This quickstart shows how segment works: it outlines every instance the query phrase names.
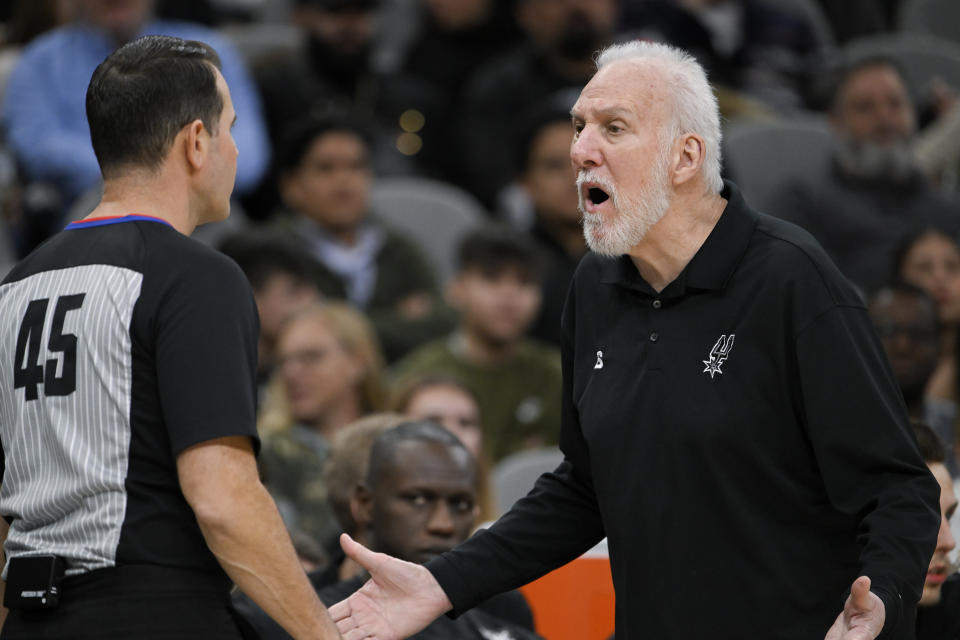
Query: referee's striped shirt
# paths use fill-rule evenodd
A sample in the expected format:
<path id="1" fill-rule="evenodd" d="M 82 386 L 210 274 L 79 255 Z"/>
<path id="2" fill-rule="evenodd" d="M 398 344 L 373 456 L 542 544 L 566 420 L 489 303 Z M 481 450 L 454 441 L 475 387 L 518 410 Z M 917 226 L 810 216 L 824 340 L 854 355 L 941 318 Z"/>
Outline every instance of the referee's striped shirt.
<path id="1" fill-rule="evenodd" d="M 117 218 L 90 219 L 73 224 L 33 252 L 0 282 L 0 438 L 3 474 L 0 489 L 0 514 L 11 523 L 5 546 L 7 555 L 54 554 L 67 558 L 68 575 L 121 564 L 157 564 L 210 572 L 218 581 L 227 579 L 204 542 L 195 518 L 179 488 L 175 457 L 189 446 L 214 438 L 246 434 L 255 439 L 255 370 L 258 327 L 256 309 L 249 287 L 238 267 L 224 256 L 177 232 L 162 219 L 133 215 Z"/>

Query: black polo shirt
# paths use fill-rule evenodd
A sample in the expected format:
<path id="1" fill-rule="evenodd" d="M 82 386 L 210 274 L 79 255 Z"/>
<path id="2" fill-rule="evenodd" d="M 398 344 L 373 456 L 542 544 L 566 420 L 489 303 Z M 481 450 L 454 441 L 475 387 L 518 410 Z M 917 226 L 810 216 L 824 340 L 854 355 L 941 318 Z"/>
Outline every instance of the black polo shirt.
<path id="1" fill-rule="evenodd" d="M 887 606 L 887 638 L 900 619 L 911 619 L 938 533 L 939 489 L 917 451 L 901 396 L 861 300 L 809 234 L 790 224 L 749 210 L 735 186 L 727 182 L 722 195 L 729 203 L 711 235 L 678 278 L 658 294 L 646 283 L 628 258 L 606 259 L 588 253 L 576 273 L 563 316 L 564 416 L 561 444 L 566 460 L 493 527 L 428 565 L 459 612 L 499 589 L 514 587 L 579 555 L 606 534 L 617 598 L 617 639 L 767 638 L 806 640 L 823 637 L 841 609 L 846 592 L 857 575 L 868 575 Z"/>

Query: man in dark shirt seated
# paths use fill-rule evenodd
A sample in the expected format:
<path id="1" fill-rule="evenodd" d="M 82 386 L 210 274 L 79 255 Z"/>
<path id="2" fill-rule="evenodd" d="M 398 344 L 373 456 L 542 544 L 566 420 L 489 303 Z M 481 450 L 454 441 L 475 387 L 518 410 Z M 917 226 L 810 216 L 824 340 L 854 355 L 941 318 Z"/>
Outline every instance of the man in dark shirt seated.
<path id="1" fill-rule="evenodd" d="M 917 127 L 917 114 L 902 73 L 892 60 L 874 58 L 853 63 L 844 71 L 836 89 L 830 111 L 830 121 L 836 135 L 837 145 L 831 161 L 818 170 L 784 186 L 773 214 L 798 224 L 812 233 L 846 276 L 868 293 L 882 284 L 892 270 L 893 256 L 903 236 L 914 229 L 930 226 L 955 235 L 960 227 L 960 202 L 937 192 L 924 173 L 913 149 Z"/>
<path id="2" fill-rule="evenodd" d="M 404 422 L 377 437 L 371 450 L 366 478 L 355 490 L 350 507 L 358 532 L 374 550 L 421 564 L 463 542 L 471 533 L 478 511 L 476 500 L 476 465 L 471 455 L 459 440 L 443 427 L 430 421 Z M 500 596 L 455 619 L 442 616 L 412 638 L 419 640 L 530 640 L 540 637 L 523 626 L 525 602 L 514 593 L 506 598 Z M 336 603 L 360 588 L 369 577 L 366 573 L 329 585 L 323 584 L 329 572 L 318 571 L 309 575 L 323 602 Z M 238 610 L 259 632 L 262 640 L 285 639 L 289 637 L 258 609 L 238 603 Z"/>
<path id="3" fill-rule="evenodd" d="M 921 598 L 918 604 L 916 635 L 917 640 L 960 640 L 960 574 L 956 573 L 950 563 L 949 554 L 955 547 L 955 541 L 951 532 L 950 520 L 956 510 L 958 502 L 955 493 L 952 479 L 945 465 L 946 451 L 942 442 L 929 426 L 921 423 L 913 423 L 922 456 L 933 474 L 940 483 L 941 524 L 934 554 L 930 563 Z"/>

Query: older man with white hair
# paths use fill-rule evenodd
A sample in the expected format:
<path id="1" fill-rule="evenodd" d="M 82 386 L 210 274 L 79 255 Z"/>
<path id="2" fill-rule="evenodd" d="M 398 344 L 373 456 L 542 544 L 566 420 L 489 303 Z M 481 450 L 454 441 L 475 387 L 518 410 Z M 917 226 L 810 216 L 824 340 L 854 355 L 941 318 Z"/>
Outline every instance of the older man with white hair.
<path id="1" fill-rule="evenodd" d="M 563 463 L 491 528 L 422 567 L 405 564 L 343 538 L 344 550 L 369 570 L 373 578 L 359 591 L 330 610 L 345 638 L 401 639 L 446 611 L 462 612 L 495 592 L 521 585 L 578 556 L 606 535 L 617 598 L 617 638 L 837 640 L 908 637 L 939 527 L 938 485 L 920 457 L 896 383 L 861 300 L 813 239 L 800 229 L 749 209 L 734 184 L 720 180 L 719 119 L 713 94 L 702 69 L 688 54 L 664 45 L 635 42 L 606 49 L 572 111 L 575 134 L 572 150 L 590 252 L 579 265 L 563 314 Z"/>

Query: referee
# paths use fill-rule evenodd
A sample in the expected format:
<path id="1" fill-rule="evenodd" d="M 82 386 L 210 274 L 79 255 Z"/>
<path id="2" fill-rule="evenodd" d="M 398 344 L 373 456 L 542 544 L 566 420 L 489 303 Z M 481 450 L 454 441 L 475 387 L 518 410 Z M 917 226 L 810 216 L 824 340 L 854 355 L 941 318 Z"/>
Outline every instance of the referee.
<path id="1" fill-rule="evenodd" d="M 9 528 L 5 533 L 4 604 L 9 607 L 2 638 L 241 638 L 227 595 L 233 581 L 296 638 L 340 637 L 304 575 L 273 503 L 259 481 L 255 464 L 255 374 L 258 323 L 254 301 L 242 273 L 231 261 L 187 237 L 197 225 L 227 218 L 238 153 L 230 132 L 236 117 L 216 53 L 203 43 L 151 35 L 127 44 L 108 57 L 94 72 L 85 98 L 92 142 L 104 179 L 104 197 L 92 214 L 53 237 L 13 269 L 0 286 L 0 436 L 3 470 L 0 511 Z"/>

